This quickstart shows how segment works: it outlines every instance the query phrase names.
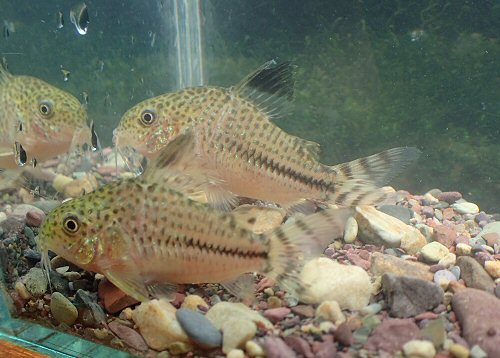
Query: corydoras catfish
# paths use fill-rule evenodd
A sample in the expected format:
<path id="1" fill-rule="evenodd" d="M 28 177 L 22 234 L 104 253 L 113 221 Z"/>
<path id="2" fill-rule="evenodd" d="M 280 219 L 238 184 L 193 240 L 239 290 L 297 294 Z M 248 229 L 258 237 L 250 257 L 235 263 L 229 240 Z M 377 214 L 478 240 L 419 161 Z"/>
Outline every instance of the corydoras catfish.
<path id="1" fill-rule="evenodd" d="M 87 123 L 87 114 L 85 109 L 74 96 L 37 78 L 29 76 L 13 76 L 0 65 L 0 168 L 10 169 L 30 163 L 34 165 L 39 162 L 67 152 L 84 144 L 91 144 L 91 131 Z"/>
<path id="2" fill-rule="evenodd" d="M 291 293 L 300 294 L 306 285 L 298 278 L 303 265 L 309 259 L 322 253 L 329 243 L 342 234 L 345 221 L 351 213 L 350 209 L 328 209 L 309 216 L 300 217 L 265 234 L 256 234 L 243 227 L 232 214 L 219 211 L 205 204 L 189 199 L 188 194 L 193 194 L 199 187 L 198 179 L 176 171 L 177 164 L 192 153 L 191 134 L 183 134 L 174 139 L 150 164 L 142 175 L 108 184 L 86 195 L 66 202 L 48 214 L 41 227 L 38 244 L 42 253 L 44 266 L 49 267 L 47 253 L 50 249 L 70 262 L 86 270 L 102 273 L 114 284 L 126 293 L 143 302 L 151 297 L 169 296 L 179 283 L 220 283 L 235 295 L 247 298 L 251 286 L 248 273 L 257 272 L 271 278 Z"/>
<path id="3" fill-rule="evenodd" d="M 246 77 L 236 86 L 229 88 L 211 86 L 188 88 L 172 93 L 168 93 L 140 102 L 125 113 L 114 133 L 114 142 L 120 152 L 125 152 L 127 147 L 132 147 L 147 158 L 155 158 L 161 149 L 188 128 L 193 128 L 197 138 L 196 143 L 197 160 L 193 161 L 189 170 L 193 173 L 203 167 L 203 174 L 210 178 L 213 185 L 207 194 L 209 200 L 223 207 L 229 206 L 235 200 L 231 194 L 274 202 L 288 208 L 305 200 L 348 206 L 377 204 L 387 197 L 380 188 L 418 155 L 419 151 L 413 147 L 396 148 L 346 163 L 330 166 L 319 163 L 319 144 L 288 134 L 271 121 L 292 98 L 294 87 L 294 67 L 289 63 L 277 64 L 271 60 Z"/>

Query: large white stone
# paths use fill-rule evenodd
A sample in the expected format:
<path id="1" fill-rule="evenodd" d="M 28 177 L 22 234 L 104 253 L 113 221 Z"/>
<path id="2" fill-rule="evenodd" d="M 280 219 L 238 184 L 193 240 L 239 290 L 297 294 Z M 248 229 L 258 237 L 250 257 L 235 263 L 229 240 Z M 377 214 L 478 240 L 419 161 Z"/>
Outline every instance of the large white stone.
<path id="1" fill-rule="evenodd" d="M 409 254 L 416 254 L 427 242 L 424 236 L 415 228 L 404 223 L 400 220 L 377 210 L 371 206 L 357 206 L 355 217 L 359 228 L 358 237 L 365 243 L 377 245 L 383 245 L 387 247 L 398 247 L 402 246 Z"/>
<path id="2" fill-rule="evenodd" d="M 449 252 L 448 248 L 440 243 L 436 241 L 428 244 L 423 247 L 421 251 L 422 256 L 425 262 L 430 263 L 436 263 L 438 262 L 446 256 Z"/>
<path id="3" fill-rule="evenodd" d="M 328 258 L 322 257 L 309 261 L 304 267 L 300 276 L 303 283 L 307 285 L 306 289 L 301 295 L 300 300 L 305 303 L 316 304 L 331 300 L 337 301 L 341 309 L 348 309 L 355 310 L 363 308 L 368 304 L 370 297 L 372 288 L 369 275 L 361 268 L 356 266 L 339 264 Z"/>
<path id="4" fill-rule="evenodd" d="M 155 299 L 150 301 L 141 303 L 132 313 L 132 318 L 138 327 L 141 334 L 150 348 L 160 351 L 175 347 L 183 347 L 187 350 L 191 349 L 190 341 L 188 337 L 181 327 L 175 316 L 176 308 L 170 304 L 167 300 L 163 299 L 159 300 Z"/>
<path id="5" fill-rule="evenodd" d="M 475 214 L 479 213 L 479 208 L 476 204 L 468 202 L 461 202 L 453 204 L 451 206 L 457 213 L 462 214 Z"/>

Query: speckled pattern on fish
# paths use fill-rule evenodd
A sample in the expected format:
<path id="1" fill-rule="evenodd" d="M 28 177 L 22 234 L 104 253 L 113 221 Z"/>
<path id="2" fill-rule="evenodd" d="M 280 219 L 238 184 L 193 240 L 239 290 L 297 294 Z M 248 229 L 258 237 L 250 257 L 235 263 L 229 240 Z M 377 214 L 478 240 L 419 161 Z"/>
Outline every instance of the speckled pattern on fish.
<path id="1" fill-rule="evenodd" d="M 378 189 L 410 162 L 418 156 L 418 149 L 409 147 L 392 149 L 367 157 L 330 167 L 319 162 L 319 144 L 286 133 L 270 120 L 280 113 L 292 96 L 294 87 L 293 66 L 288 63 L 277 64 L 268 62 L 232 88 L 208 87 L 190 88 L 158 96 L 144 101 L 129 109 L 124 115 L 114 133 L 114 141 L 120 152 L 125 146 L 130 146 L 148 158 L 154 158 L 162 148 L 184 131 L 193 127 L 197 138 L 196 150 L 199 160 L 192 163 L 192 171 L 203 162 L 203 174 L 213 178 L 223 189 L 240 196 L 272 201 L 288 207 L 307 199 L 343 205 L 375 204 L 383 200 L 387 195 Z"/>
<path id="2" fill-rule="evenodd" d="M 39 162 L 64 153 L 85 143 L 90 144 L 90 130 L 87 124 L 87 114 L 85 109 L 74 96 L 47 83 L 37 78 L 29 76 L 15 76 L 0 67 L 0 168 L 16 168 L 15 143 L 19 143 L 26 152 L 29 159 L 35 158 Z"/>
<path id="3" fill-rule="evenodd" d="M 221 283 L 234 294 L 245 297 L 251 288 L 244 273 L 259 272 L 274 279 L 291 292 L 302 290 L 298 275 L 305 260 L 321 253 L 331 241 L 342 235 L 344 224 L 351 211 L 347 209 L 330 209 L 287 223 L 267 234 L 255 234 L 239 224 L 233 214 L 220 212 L 203 204 L 191 200 L 182 192 L 197 185 L 169 170 L 174 158 L 183 154 L 192 136 L 186 134 L 176 138 L 150 166 L 144 174 L 136 178 L 114 182 L 100 188 L 93 192 L 65 203 L 51 212 L 45 220 L 40 231 L 39 244 L 47 265 L 46 252 L 51 250 L 73 263 L 87 270 L 102 273 L 114 284 L 128 294 L 144 302 L 150 296 L 165 296 L 175 288 L 174 284 L 189 283 Z"/>

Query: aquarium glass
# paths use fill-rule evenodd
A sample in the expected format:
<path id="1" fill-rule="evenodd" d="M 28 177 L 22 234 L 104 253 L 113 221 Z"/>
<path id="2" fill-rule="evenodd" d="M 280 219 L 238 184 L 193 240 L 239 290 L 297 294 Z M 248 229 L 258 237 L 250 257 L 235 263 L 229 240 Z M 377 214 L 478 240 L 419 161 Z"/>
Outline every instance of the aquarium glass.
<path id="1" fill-rule="evenodd" d="M 103 147 L 112 146 L 112 133 L 124 112 L 141 100 L 186 86 L 205 85 L 232 86 L 267 60 L 294 61 L 297 78 L 293 108 L 274 121 L 289 133 L 321 144 L 321 161 L 327 164 L 341 163 L 399 146 L 417 146 L 422 152 L 420 159 L 388 184 L 415 194 L 423 194 L 433 188 L 461 192 L 465 198 L 489 213 L 500 213 L 500 3 L 496 1 L 396 1 L 266 0 L 244 1 L 225 0 L 197 1 L 86 0 L 89 19 L 87 32 L 81 35 L 70 19 L 70 11 L 83 3 L 74 0 L 0 1 L 3 36 L 0 40 L 0 55 L 11 73 L 36 76 L 71 93 L 85 103 Z M 127 355 L 102 346 L 10 316 L 10 281 L 3 289 L 3 302 L 0 308 L 0 338 L 55 356 L 97 357 Z"/>

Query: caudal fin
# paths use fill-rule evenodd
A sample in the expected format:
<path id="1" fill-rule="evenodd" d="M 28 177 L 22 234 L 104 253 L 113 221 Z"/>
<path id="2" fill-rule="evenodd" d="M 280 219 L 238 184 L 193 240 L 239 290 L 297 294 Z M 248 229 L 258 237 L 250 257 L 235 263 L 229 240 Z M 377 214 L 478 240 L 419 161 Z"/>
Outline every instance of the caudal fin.
<path id="1" fill-rule="evenodd" d="M 350 162 L 340 164 L 329 168 L 334 178 L 335 185 L 333 193 L 330 197 L 329 202 L 344 206 L 369 205 L 374 205 L 381 202 L 387 198 L 388 194 L 379 188 L 386 184 L 399 173 L 409 164 L 418 158 L 420 152 L 417 148 L 411 147 L 400 147 L 391 149 L 366 157 L 357 159 Z"/>
<path id="2" fill-rule="evenodd" d="M 320 255 L 333 240 L 342 236 L 347 218 L 352 215 L 352 209 L 348 208 L 340 209 L 327 209 L 314 214 L 303 217 L 296 218 L 293 222 L 289 222 L 275 229 L 267 235 L 270 241 L 269 260 L 269 265 L 267 269 L 263 274 L 275 280 L 279 285 L 290 293 L 295 294 L 300 294 L 305 288 L 303 284 L 299 279 L 299 275 L 305 263 L 311 259 Z"/>

